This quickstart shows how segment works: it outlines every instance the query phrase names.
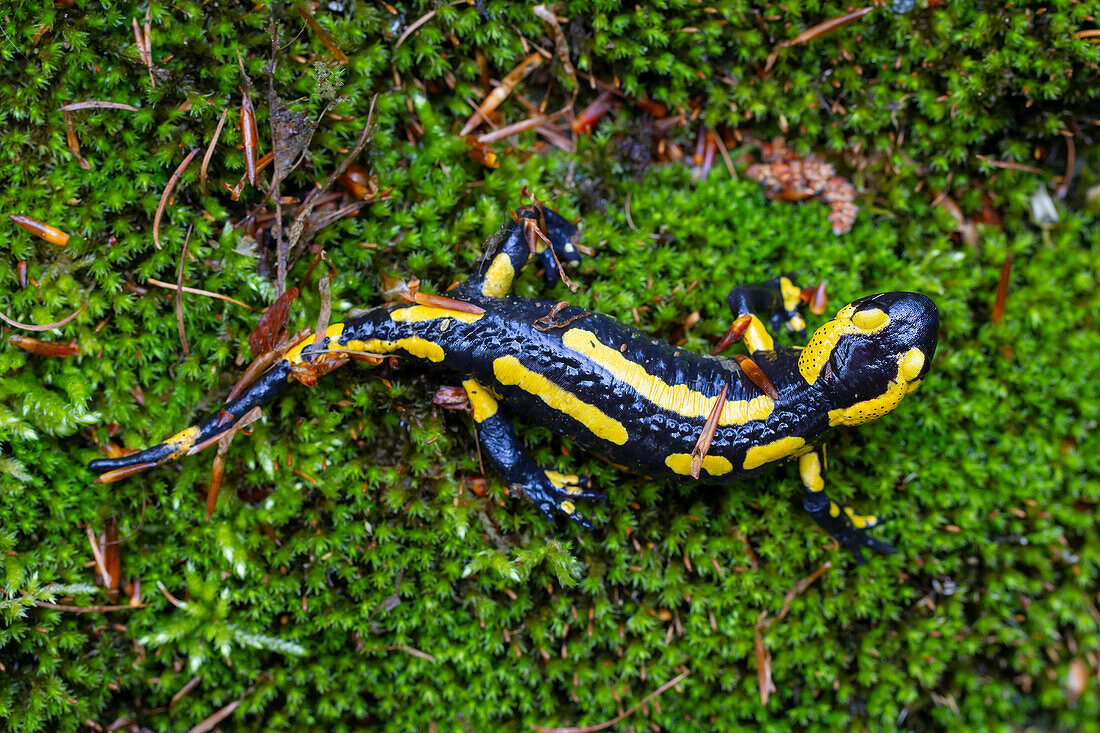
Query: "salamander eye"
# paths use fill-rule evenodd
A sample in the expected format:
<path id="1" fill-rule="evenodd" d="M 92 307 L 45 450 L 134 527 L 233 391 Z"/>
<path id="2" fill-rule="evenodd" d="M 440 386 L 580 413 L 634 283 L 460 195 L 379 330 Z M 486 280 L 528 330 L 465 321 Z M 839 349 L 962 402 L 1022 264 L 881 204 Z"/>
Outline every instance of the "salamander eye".
<path id="1" fill-rule="evenodd" d="M 861 330 L 866 331 L 874 331 L 886 325 L 889 321 L 889 316 L 883 311 L 877 308 L 868 309 L 860 311 L 852 315 L 851 320 L 854 325 Z"/>

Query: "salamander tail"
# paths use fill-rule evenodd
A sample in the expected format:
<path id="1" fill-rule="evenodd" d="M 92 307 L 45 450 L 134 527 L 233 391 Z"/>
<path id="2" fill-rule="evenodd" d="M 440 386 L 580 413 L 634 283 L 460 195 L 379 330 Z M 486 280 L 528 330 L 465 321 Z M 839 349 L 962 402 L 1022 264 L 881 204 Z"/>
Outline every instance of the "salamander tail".
<path id="1" fill-rule="evenodd" d="M 95 483 L 109 483 L 117 481 L 152 467 L 199 451 L 215 442 L 224 434 L 255 418 L 253 411 L 269 403 L 294 383 L 291 377 L 291 363 L 282 359 L 253 383 L 238 397 L 226 404 L 205 420 L 180 432 L 157 445 L 123 457 L 94 460 L 88 466 L 93 473 L 100 474 Z"/>

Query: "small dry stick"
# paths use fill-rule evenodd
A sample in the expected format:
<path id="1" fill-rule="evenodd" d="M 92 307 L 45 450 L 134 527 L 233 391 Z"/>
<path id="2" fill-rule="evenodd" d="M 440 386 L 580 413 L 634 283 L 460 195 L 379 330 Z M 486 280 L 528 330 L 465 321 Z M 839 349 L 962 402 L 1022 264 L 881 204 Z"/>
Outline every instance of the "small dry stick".
<path id="1" fill-rule="evenodd" d="M 182 174 L 195 156 L 199 152 L 199 148 L 195 148 L 189 153 L 175 170 L 171 176 L 159 201 L 157 210 L 155 214 L 153 226 L 153 233 L 154 243 L 157 249 L 161 249 L 159 238 L 159 233 L 160 223 L 162 218 L 168 201 L 175 186 Z"/>
<path id="2" fill-rule="evenodd" d="M 1009 283 L 1012 260 L 1012 256 L 1007 254 L 1003 263 L 997 288 L 995 301 L 992 313 L 992 322 L 996 324 L 1001 322 L 1004 317 L 1006 309 Z"/>
<path id="3" fill-rule="evenodd" d="M 190 355 L 189 349 L 186 338 L 183 320 L 182 303 L 182 293 L 183 295 L 182 283 L 184 266 L 186 259 L 188 244 L 193 229 L 193 225 L 189 225 L 181 253 L 180 258 L 177 276 L 177 284 L 175 300 L 177 323 L 184 358 Z"/>
<path id="4" fill-rule="evenodd" d="M 693 478 L 698 480 L 703 462 L 708 452 L 717 428 L 721 414 L 726 403 L 728 384 L 724 384 L 703 428 L 691 456 L 690 470 Z"/>
<path id="5" fill-rule="evenodd" d="M 631 715 L 637 710 L 679 683 L 691 674 L 691 670 L 686 670 L 664 684 L 633 707 L 610 720 L 597 724 L 585 726 L 548 728 L 532 724 L 532 728 L 540 733 L 594 733 L 614 727 L 618 723 Z"/>
<path id="6" fill-rule="evenodd" d="M 860 9 L 822 22 L 804 31 L 794 38 L 779 43 L 767 59 L 764 71 L 769 72 L 777 59 L 779 50 L 804 43 L 826 33 L 846 25 L 862 17 L 873 10 L 873 6 Z"/>
<path id="7" fill-rule="evenodd" d="M 87 160 L 81 155 L 79 142 L 72 121 L 71 112 L 65 111 L 63 112 L 67 143 L 69 149 L 77 160 L 81 168 L 89 171 L 91 167 Z"/>
<path id="8" fill-rule="evenodd" d="M 205 194 L 208 175 L 208 167 L 213 153 L 229 113 L 228 106 L 223 112 L 219 120 L 212 138 L 203 159 L 200 169 L 200 188 Z"/>
<path id="9" fill-rule="evenodd" d="M 54 604 L 40 601 L 35 604 L 41 608 L 65 612 L 78 613 L 88 613 L 109 612 L 125 610 L 130 610 L 147 607 L 147 604 L 127 605 L 111 605 L 91 606 L 81 607 L 77 606 Z"/>
<path id="10" fill-rule="evenodd" d="M 224 295 L 205 290 L 184 286 L 181 288 L 184 292 L 219 299 L 245 308 L 249 310 L 255 309 L 240 301 Z M 155 286 L 171 290 L 177 290 L 177 285 L 152 278 L 147 278 L 146 282 Z"/>
<path id="11" fill-rule="evenodd" d="M 128 104 L 106 101 L 86 101 L 82 102 L 68 104 L 61 107 L 60 111 L 65 112 L 69 112 L 87 109 L 115 109 L 126 110 L 135 112 L 139 109 Z"/>
<path id="12" fill-rule="evenodd" d="M 501 84 L 486 97 L 478 107 L 476 113 L 469 118 L 460 131 L 459 135 L 463 137 L 468 134 L 477 126 L 479 117 L 485 117 L 499 106 L 508 97 L 519 82 L 542 63 L 542 55 L 537 52 L 527 57 L 501 80 Z"/>
<path id="13" fill-rule="evenodd" d="M 26 324 L 16 321 L 0 312 L 0 319 L 11 326 L 21 329 L 36 332 L 42 332 L 62 327 L 76 318 L 87 306 L 87 301 L 78 308 L 78 309 L 68 316 L 59 321 L 43 325 Z"/>
<path id="14" fill-rule="evenodd" d="M 111 574 L 107 571 L 105 559 L 99 546 L 94 530 L 90 527 L 87 527 L 86 532 L 97 568 L 105 584 L 108 588 L 111 584 L 112 578 Z"/>
<path id="15" fill-rule="evenodd" d="M 506 126 L 499 129 L 482 135 L 477 138 L 477 142 L 483 144 L 488 144 L 533 129 L 551 121 L 552 117 L 548 115 L 526 119 Z"/>

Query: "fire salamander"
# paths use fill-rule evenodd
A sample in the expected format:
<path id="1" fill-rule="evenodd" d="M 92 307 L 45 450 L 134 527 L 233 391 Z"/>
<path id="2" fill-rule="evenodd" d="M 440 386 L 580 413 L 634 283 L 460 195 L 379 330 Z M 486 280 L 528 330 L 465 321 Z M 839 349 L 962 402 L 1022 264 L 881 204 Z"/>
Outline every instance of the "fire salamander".
<path id="1" fill-rule="evenodd" d="M 578 509 L 579 501 L 605 498 L 582 477 L 541 467 L 528 458 L 509 417 L 521 414 L 615 463 L 655 477 L 691 480 L 694 449 L 699 482 L 723 483 L 754 473 L 782 459 L 797 459 L 804 487 L 803 507 L 816 522 L 863 561 L 862 546 L 890 553 L 891 547 L 866 533 L 878 520 L 837 504 L 825 492 L 818 439 L 833 426 L 861 424 L 889 413 L 928 373 L 937 343 L 939 316 L 934 302 L 919 293 L 891 292 L 864 297 L 847 305 L 812 335 L 805 349 L 776 345 L 763 322 L 803 329 L 797 310 L 799 291 L 788 277 L 732 290 L 728 304 L 747 324 L 742 335 L 751 359 L 774 388 L 767 393 L 739 367 L 737 359 L 698 355 L 653 338 L 609 317 L 551 301 L 507 297 L 514 278 L 533 258 L 541 262 L 550 280 L 559 277 L 559 262 L 575 265 L 581 258 L 572 242 L 576 228 L 552 210 L 531 206 L 518 209 L 513 221 L 485 244 L 486 255 L 474 275 L 431 306 L 418 303 L 383 306 L 328 329 L 321 345 L 306 337 L 242 393 L 201 424 L 188 428 L 159 445 L 125 457 L 92 461 L 89 468 L 108 482 L 209 446 L 257 407 L 267 404 L 293 383 L 293 368 L 335 353 L 404 354 L 461 376 L 481 443 L 501 479 L 551 517 L 558 510 L 586 528 L 591 525 Z M 705 427 L 714 431 L 708 449 L 696 450 Z"/>

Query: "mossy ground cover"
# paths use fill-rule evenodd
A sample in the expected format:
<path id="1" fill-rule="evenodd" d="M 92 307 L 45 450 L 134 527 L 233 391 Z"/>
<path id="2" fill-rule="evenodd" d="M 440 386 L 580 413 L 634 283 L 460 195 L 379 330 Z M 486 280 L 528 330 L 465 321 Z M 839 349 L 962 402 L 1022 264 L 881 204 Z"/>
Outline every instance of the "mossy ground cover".
<path id="1" fill-rule="evenodd" d="M 430 406 L 437 375 L 351 366 L 274 404 L 252 434 L 234 442 L 216 515 L 203 521 L 210 458 L 194 457 L 110 486 L 95 486 L 85 466 L 117 423 L 117 441 L 136 448 L 160 440 L 215 407 L 242 370 L 255 314 L 221 300 L 185 295 L 182 314 L 191 354 L 182 356 L 171 293 L 136 294 L 127 282 L 174 281 L 187 226 L 194 225 L 184 282 L 263 308 L 275 297 L 272 276 L 231 223 L 261 200 L 252 188 L 235 204 L 221 188 L 243 174 L 238 132 L 228 123 L 202 194 L 195 164 L 182 177 L 154 248 L 150 225 L 169 174 L 191 148 L 205 148 L 222 110 L 239 104 L 237 51 L 261 91 L 270 47 L 267 9 L 181 3 L 106 9 L 81 3 L 11 5 L 1 13 L 0 213 L 27 213 L 73 235 L 62 249 L 0 223 L 0 311 L 26 322 L 48 323 L 89 302 L 74 322 L 41 338 L 77 341 L 82 356 L 50 359 L 0 344 L 0 718 L 13 728 L 74 730 L 121 724 L 182 731 L 223 710 L 225 729 L 515 730 L 608 722 L 679 676 L 678 684 L 629 713 L 617 727 L 687 730 L 761 727 L 1100 727 L 1097 457 L 1100 229 L 1073 187 L 1057 223 L 1042 232 L 1028 221 L 1028 198 L 1050 174 L 995 168 L 977 157 L 1063 169 L 1072 135 L 1081 183 L 1096 175 L 1083 112 L 1096 98 L 1096 45 L 1076 32 L 1095 27 L 1084 2 L 878 7 L 857 24 L 779 51 L 770 74 L 760 74 L 776 44 L 850 8 L 834 3 L 677 3 L 620 12 L 615 2 L 561 6 L 576 67 L 678 109 L 700 108 L 700 121 L 770 134 L 784 127 L 800 149 L 865 151 L 852 176 L 870 189 L 852 233 L 831 235 L 822 205 L 775 203 L 719 165 L 701 182 L 680 164 L 638 169 L 621 144 L 638 129 L 629 109 L 605 121 L 575 154 L 530 155 L 531 132 L 491 170 L 474 161 L 456 130 L 480 96 L 478 50 L 499 79 L 524 56 L 521 37 L 552 47 L 545 24 L 521 5 L 355 5 L 316 16 L 348 55 L 338 104 L 318 128 L 309 161 L 282 189 L 297 194 L 322 181 L 356 140 L 375 92 L 377 132 L 359 161 L 393 194 L 317 234 L 335 268 L 333 318 L 382 299 L 382 272 L 415 276 L 437 293 L 468 270 L 525 187 L 582 223 L 583 241 L 597 252 L 576 270 L 577 295 L 525 273 L 517 294 L 568 299 L 667 337 L 698 310 L 686 347 L 706 352 L 729 323 L 723 300 L 730 287 L 788 271 L 828 280 L 833 302 L 891 288 L 927 292 L 941 307 L 942 344 L 926 384 L 887 419 L 831 436 L 826 480 L 835 497 L 887 519 L 875 533 L 900 549 L 858 567 L 802 514 L 793 466 L 720 490 L 663 485 L 614 470 L 533 424 L 522 433 L 538 461 L 593 475 L 610 500 L 586 507 L 596 531 L 549 523 L 489 477 L 486 496 L 473 491 L 481 474 L 468 419 Z M 275 82 L 280 96 L 317 117 L 326 101 L 316 92 L 331 55 L 288 6 Z M 46 607 L 127 604 L 96 585 L 87 533 L 115 523 L 124 583 L 140 580 L 143 608 L 85 615 Z M 764 633 L 776 692 L 760 704 L 753 630 L 762 612 L 778 616 L 788 589 L 829 561 L 833 565 Z M 995 205 L 1003 223 L 979 227 L 977 244 L 961 243 L 939 193 L 950 192 L 966 217 Z M 91 99 L 139 108 L 73 112 L 87 170 L 68 150 L 61 105 Z M 152 88 L 132 31 L 149 9 L 157 88 Z M 320 302 L 314 274 L 290 317 L 293 328 L 313 325 Z M 991 309 L 1002 264 L 1014 257 L 1006 317 L 994 324 Z M 399 34 L 430 10 L 436 14 L 395 50 Z M 16 261 L 27 261 L 31 286 L 19 287 Z"/>

